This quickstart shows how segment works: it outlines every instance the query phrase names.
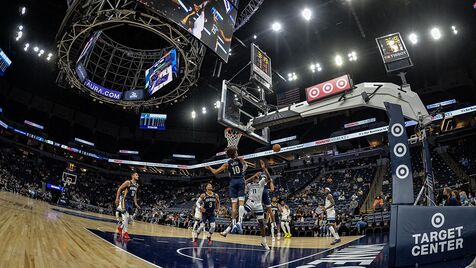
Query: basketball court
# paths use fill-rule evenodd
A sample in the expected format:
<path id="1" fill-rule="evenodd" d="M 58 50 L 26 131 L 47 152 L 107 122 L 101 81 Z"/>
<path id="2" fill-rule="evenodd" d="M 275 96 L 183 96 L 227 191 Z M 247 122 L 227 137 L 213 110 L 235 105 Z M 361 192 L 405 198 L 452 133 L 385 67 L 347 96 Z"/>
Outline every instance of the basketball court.
<path id="1" fill-rule="evenodd" d="M 331 267 L 335 266 L 370 267 L 388 267 L 388 236 L 358 236 L 342 237 L 343 242 L 334 247 L 329 247 L 332 238 L 294 238 L 278 241 L 270 245 L 272 249 L 268 251 L 263 250 L 259 243 L 259 238 L 255 236 L 230 235 L 226 239 L 215 234 L 213 246 L 207 246 L 205 239 L 200 241 L 198 247 L 194 247 L 190 237 L 190 230 L 138 222 L 134 222 L 130 230 L 134 238 L 126 242 L 121 241 L 115 232 L 115 221 L 113 217 L 61 208 L 3 191 L 0 195 L 1 217 L 1 226 L 10 228 L 0 228 L 0 235 L 7 241 L 0 254 L 2 261 L 2 267 L 217 267 Z M 472 258 L 468 258 L 429 267 L 466 267 L 472 262 Z"/>

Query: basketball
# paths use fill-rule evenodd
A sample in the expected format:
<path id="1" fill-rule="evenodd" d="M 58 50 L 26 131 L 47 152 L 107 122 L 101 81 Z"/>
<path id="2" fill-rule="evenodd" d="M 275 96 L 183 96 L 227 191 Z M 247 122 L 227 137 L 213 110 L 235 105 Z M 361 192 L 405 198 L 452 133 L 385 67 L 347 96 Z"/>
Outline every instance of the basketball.
<path id="1" fill-rule="evenodd" d="M 279 152 L 281 149 L 281 148 L 280 144 L 275 144 L 272 146 L 272 150 L 275 152 Z"/>

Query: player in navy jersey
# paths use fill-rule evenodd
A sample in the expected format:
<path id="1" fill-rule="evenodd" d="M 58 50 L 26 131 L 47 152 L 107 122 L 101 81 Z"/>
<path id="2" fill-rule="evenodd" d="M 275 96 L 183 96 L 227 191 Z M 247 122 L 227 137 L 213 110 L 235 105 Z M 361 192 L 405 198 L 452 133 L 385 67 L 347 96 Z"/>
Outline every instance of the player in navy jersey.
<path id="1" fill-rule="evenodd" d="M 271 222 L 271 230 L 272 240 L 274 243 L 275 239 L 274 231 L 275 227 L 277 231 L 277 238 L 279 241 L 281 236 L 280 227 L 280 221 L 278 213 L 279 211 L 279 205 L 277 201 L 276 197 L 273 197 L 271 202 L 269 206 L 264 203 L 266 205 L 269 218 Z M 274 185 L 272 185 L 273 187 L 270 187 L 270 191 L 273 192 Z M 272 181 L 269 183 L 272 184 Z"/>
<path id="2" fill-rule="evenodd" d="M 227 149 L 226 153 L 229 158 L 224 164 L 217 169 L 215 169 L 209 166 L 205 167 L 208 169 L 215 175 L 220 173 L 226 170 L 228 170 L 230 178 L 229 190 L 229 194 L 231 199 L 232 205 L 232 219 L 231 226 L 229 226 L 230 230 L 236 226 L 239 233 L 242 233 L 241 222 L 242 224 L 243 217 L 246 212 L 244 207 L 245 197 L 245 182 L 244 177 L 247 166 L 244 159 L 238 157 L 238 153 L 236 148 L 231 147 Z M 222 235 L 226 236 L 227 233 L 223 232 Z M 238 218 L 238 224 L 237 221 L 237 216 Z"/>
<path id="3" fill-rule="evenodd" d="M 122 217 L 122 226 L 118 226 L 118 230 L 120 234 L 121 232 L 124 239 L 130 239 L 128 232 L 128 227 L 129 215 L 132 214 L 133 204 L 138 208 L 140 208 L 137 202 L 137 194 L 139 186 L 138 182 L 139 176 L 137 172 L 131 173 L 131 179 L 124 182 L 118 189 L 116 193 L 116 197 L 115 202 L 121 211 Z M 119 197 L 122 196 L 122 198 Z"/>
<path id="4" fill-rule="evenodd" d="M 200 231 L 204 228 L 207 221 L 209 225 L 209 229 L 207 237 L 208 239 L 208 245 L 210 246 L 212 243 L 211 237 L 216 227 L 215 222 L 216 213 L 220 208 L 220 202 L 219 195 L 213 192 L 213 187 L 209 182 L 206 187 L 206 192 L 200 195 L 200 199 L 203 205 L 201 210 L 202 212 L 202 222 L 200 228 L 202 228 Z"/>

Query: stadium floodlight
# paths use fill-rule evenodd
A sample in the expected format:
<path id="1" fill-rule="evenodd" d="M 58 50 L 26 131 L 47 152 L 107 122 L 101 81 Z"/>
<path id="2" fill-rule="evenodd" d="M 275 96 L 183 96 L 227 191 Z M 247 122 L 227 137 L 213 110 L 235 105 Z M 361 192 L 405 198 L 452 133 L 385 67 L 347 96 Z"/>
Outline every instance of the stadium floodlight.
<path id="1" fill-rule="evenodd" d="M 338 67 L 339 67 L 343 65 L 343 61 L 342 56 L 338 55 L 336 55 L 335 58 L 335 62 Z"/>
<path id="2" fill-rule="evenodd" d="M 312 13 L 311 9 L 307 8 L 304 8 L 301 13 L 302 17 L 307 21 L 310 21 L 312 17 Z"/>
<path id="3" fill-rule="evenodd" d="M 253 35 L 253 39 L 257 39 L 257 35 Z"/>
<path id="4" fill-rule="evenodd" d="M 19 31 L 17 32 L 16 41 L 18 41 L 22 38 L 23 34 L 23 32 L 21 31 Z"/>
<path id="5" fill-rule="evenodd" d="M 191 118 L 194 119 L 196 118 L 196 113 L 197 112 L 193 111 L 191 113 Z"/>
<path id="6" fill-rule="evenodd" d="M 296 73 L 292 72 L 293 73 L 288 73 L 288 81 L 293 81 L 297 80 L 298 77 L 297 77 Z"/>
<path id="7" fill-rule="evenodd" d="M 217 100 L 214 104 L 214 108 L 216 109 L 220 108 L 221 104 L 219 100 Z"/>
<path id="8" fill-rule="evenodd" d="M 282 26 L 281 23 L 277 22 L 274 22 L 272 25 L 272 30 L 275 32 L 280 32 L 282 30 Z"/>
<path id="9" fill-rule="evenodd" d="M 357 56 L 357 55 L 355 51 L 351 51 L 353 52 L 348 53 L 348 57 L 349 61 L 356 61 L 358 59 Z"/>
<path id="10" fill-rule="evenodd" d="M 418 43 L 418 35 L 415 33 L 411 33 L 408 37 L 408 38 L 412 45 L 414 45 Z"/>
<path id="11" fill-rule="evenodd" d="M 24 47 L 24 50 L 27 51 L 28 51 L 30 44 L 28 43 L 26 43 Z"/>
<path id="12" fill-rule="evenodd" d="M 48 57 L 52 57 L 52 53 L 48 53 L 47 57 L 48 55 Z"/>
<path id="13" fill-rule="evenodd" d="M 454 35 L 458 34 L 458 30 L 457 30 L 456 26 L 452 25 L 454 26 L 451 26 L 451 28 L 453 32 L 453 34 L 456 34 Z"/>
<path id="14" fill-rule="evenodd" d="M 22 31 L 24 27 L 22 26 L 24 25 L 19 25 L 18 28 L 19 31 Z"/>
<path id="15" fill-rule="evenodd" d="M 206 114 L 207 112 L 207 111 L 206 107 L 202 107 L 202 114 Z"/>
<path id="16" fill-rule="evenodd" d="M 310 68 L 313 73 L 317 71 L 320 72 L 322 71 L 322 67 L 321 67 L 320 63 L 312 63 L 310 66 Z"/>
<path id="17" fill-rule="evenodd" d="M 38 52 L 39 50 L 40 49 L 36 46 L 33 48 L 34 52 Z"/>
<path id="18" fill-rule="evenodd" d="M 442 36 L 442 34 L 439 28 L 435 27 L 431 29 L 430 33 L 433 39 L 435 40 L 439 40 Z"/>
<path id="19" fill-rule="evenodd" d="M 27 7 L 24 6 L 20 7 L 20 13 L 21 15 L 25 15 L 26 13 L 26 8 Z"/>

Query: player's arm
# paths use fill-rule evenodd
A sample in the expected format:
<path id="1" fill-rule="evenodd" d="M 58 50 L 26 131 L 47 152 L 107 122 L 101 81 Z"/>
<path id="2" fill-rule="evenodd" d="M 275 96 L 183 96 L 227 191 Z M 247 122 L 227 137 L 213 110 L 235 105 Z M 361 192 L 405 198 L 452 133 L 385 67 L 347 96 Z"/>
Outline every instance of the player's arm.
<path id="1" fill-rule="evenodd" d="M 245 180 L 245 183 L 248 183 L 252 181 L 257 177 L 260 176 L 260 172 L 255 173 L 253 176 L 252 176 Z"/>
<path id="2" fill-rule="evenodd" d="M 266 165 L 263 160 L 260 160 L 260 165 L 262 169 L 266 176 L 266 183 L 270 183 L 271 182 L 272 184 L 272 179 L 270 174 L 266 166 Z M 273 186 L 273 192 L 274 190 L 274 184 Z M 271 186 L 270 187 L 271 189 Z"/>
<path id="3" fill-rule="evenodd" d="M 189 20 L 190 17 L 196 14 L 195 11 L 192 11 L 191 13 L 187 15 L 184 19 L 181 20 L 182 24 L 186 25 L 188 20 Z"/>
<path id="4" fill-rule="evenodd" d="M 117 207 L 119 204 L 119 197 L 122 191 L 126 189 L 126 188 L 130 186 L 130 181 L 125 181 L 118 189 L 116 193 L 116 196 L 115 203 Z"/>
<path id="5" fill-rule="evenodd" d="M 137 201 L 138 189 L 137 190 L 134 196 L 134 201 L 136 208 L 139 208 L 140 210 L 140 206 L 139 206 Z"/>
<path id="6" fill-rule="evenodd" d="M 243 172 L 244 172 L 246 171 L 248 166 L 246 162 L 242 157 L 238 157 L 239 160 L 243 166 Z"/>
<path id="7" fill-rule="evenodd" d="M 222 29 L 220 29 L 220 34 L 222 38 L 224 41 L 224 42 L 229 43 L 233 40 L 232 39 L 231 37 L 226 37 Z"/>
<path id="8" fill-rule="evenodd" d="M 216 198 L 217 204 L 216 210 L 219 211 L 220 209 L 220 199 L 218 194 L 216 194 Z"/>
<path id="9" fill-rule="evenodd" d="M 210 170 L 214 175 L 218 174 L 222 172 L 228 168 L 228 163 L 225 163 L 217 169 L 212 168 L 211 166 L 207 166 L 206 169 Z"/>

